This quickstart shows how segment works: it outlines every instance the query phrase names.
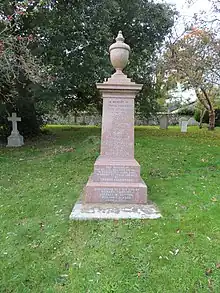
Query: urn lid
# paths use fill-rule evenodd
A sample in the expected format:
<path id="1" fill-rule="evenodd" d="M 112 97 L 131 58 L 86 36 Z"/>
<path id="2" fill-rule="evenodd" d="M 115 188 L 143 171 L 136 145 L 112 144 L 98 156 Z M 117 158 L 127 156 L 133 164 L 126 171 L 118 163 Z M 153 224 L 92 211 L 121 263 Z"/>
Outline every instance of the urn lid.
<path id="1" fill-rule="evenodd" d="M 124 49 L 130 51 L 130 46 L 125 43 L 124 44 L 124 40 L 125 40 L 123 36 L 122 31 L 119 31 L 118 35 L 116 39 L 116 43 L 114 43 L 110 46 L 109 51 L 110 52 L 114 49 Z"/>

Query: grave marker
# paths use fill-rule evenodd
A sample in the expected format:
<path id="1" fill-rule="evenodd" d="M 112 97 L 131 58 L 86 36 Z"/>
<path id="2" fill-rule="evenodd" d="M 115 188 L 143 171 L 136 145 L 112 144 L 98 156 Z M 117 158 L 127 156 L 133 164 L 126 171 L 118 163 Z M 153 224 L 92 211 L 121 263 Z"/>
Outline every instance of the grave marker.
<path id="1" fill-rule="evenodd" d="M 21 120 L 21 119 L 19 116 L 18 118 L 16 113 L 12 113 L 12 117 L 8 117 L 8 121 L 11 121 L 12 123 L 12 130 L 11 134 L 8 138 L 8 142 L 7 147 L 19 147 L 23 145 L 24 143 L 23 136 L 20 135 L 17 126 L 17 122 L 20 122 Z"/>
<path id="2" fill-rule="evenodd" d="M 160 118 L 160 129 L 167 129 L 168 128 L 169 118 L 168 120 L 168 115 L 167 114 L 163 114 Z"/>
<path id="3" fill-rule="evenodd" d="M 188 121 L 182 121 L 181 124 L 181 132 L 186 133 L 187 131 Z"/>
<path id="4" fill-rule="evenodd" d="M 130 47 L 124 43 L 124 37 L 120 31 L 115 42 L 110 48 L 110 57 L 112 64 L 116 71 L 108 80 L 103 83 L 98 83 L 97 87 L 102 94 L 103 102 L 102 128 L 101 145 L 101 153 L 94 165 L 94 171 L 84 189 L 82 200 L 75 205 L 69 219 L 95 219 L 130 218 L 157 218 L 161 216 L 154 205 L 147 202 L 147 187 L 140 175 L 140 166 L 134 157 L 134 101 L 136 94 L 141 90 L 142 85 L 131 81 L 122 71 L 127 64 L 129 56 Z"/>

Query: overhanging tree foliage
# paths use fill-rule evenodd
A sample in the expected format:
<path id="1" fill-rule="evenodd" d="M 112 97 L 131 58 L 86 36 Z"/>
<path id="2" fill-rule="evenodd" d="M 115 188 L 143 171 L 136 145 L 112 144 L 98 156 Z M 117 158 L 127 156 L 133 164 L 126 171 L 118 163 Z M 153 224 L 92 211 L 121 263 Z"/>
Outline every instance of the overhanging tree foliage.
<path id="1" fill-rule="evenodd" d="M 53 97 L 60 109 L 65 113 L 71 110 L 77 112 L 83 110 L 92 105 L 101 108 L 101 100 L 95 86 L 96 82 L 100 81 L 112 74 L 112 68 L 109 61 L 108 48 L 113 41 L 119 30 L 122 30 L 132 50 L 130 62 L 126 72 L 137 82 L 144 83 L 144 88 L 138 104 L 143 112 L 143 105 L 151 105 L 146 94 L 148 87 L 151 91 L 156 88 L 153 82 L 155 54 L 172 26 L 174 13 L 170 6 L 149 1 L 137 0 L 84 0 L 76 1 L 61 0 L 59 1 L 25 1 L 26 5 L 21 11 L 25 13 L 19 14 L 18 27 L 19 35 L 24 36 L 32 35 L 34 41 L 28 46 L 33 55 L 41 57 L 46 67 L 50 82 L 50 97 Z M 43 90 L 37 99 L 45 105 L 48 98 Z M 3 6 L 5 15 L 11 1 L 5 1 Z M 36 104 L 36 94 L 31 91 L 32 105 Z M 36 85 L 31 82 L 31 86 L 35 89 Z M 30 92 L 25 87 L 24 91 Z M 22 1 L 14 1 L 18 4 Z M 30 100 L 29 96 L 24 98 Z"/>
<path id="2" fill-rule="evenodd" d="M 198 99 L 203 106 L 205 110 L 207 110 L 209 114 L 209 129 L 213 130 L 215 126 L 215 106 L 214 102 L 218 96 L 219 90 L 218 90 L 220 83 L 219 65 L 220 61 L 219 56 L 219 50 L 220 42 L 219 40 L 212 31 L 196 29 L 195 28 L 189 33 L 185 33 L 183 37 L 172 43 L 167 43 L 167 49 L 164 55 L 164 61 L 162 66 L 164 74 L 171 80 L 182 83 L 187 88 L 193 88 L 195 91 Z"/>
<path id="3" fill-rule="evenodd" d="M 7 121 L 7 117 L 11 112 L 15 111 L 22 117 L 22 121 L 21 125 L 22 129 L 22 134 L 31 135 L 39 133 L 39 127 L 41 124 L 41 113 L 38 113 L 37 105 L 37 98 L 34 93 L 40 86 L 40 88 L 44 85 L 49 86 L 45 83 L 47 75 L 47 68 L 40 62 L 40 58 L 33 55 L 31 48 L 34 39 L 32 34 L 27 34 L 22 28 L 22 19 L 27 16 L 27 12 L 28 2 L 20 1 L 4 1 L 0 7 L 0 13 L 1 17 L 0 24 L 0 104 L 0 130 L 7 135 L 9 131 L 9 125 Z"/>
<path id="4" fill-rule="evenodd" d="M 126 71 L 136 82 L 143 82 L 147 88 L 150 83 L 153 70 L 152 66 L 155 59 L 155 53 L 161 44 L 173 23 L 173 12 L 168 6 L 145 1 L 109 1 L 97 0 L 95 1 L 80 1 L 77 8 L 77 2 L 73 4 L 69 0 L 69 8 L 66 7 L 66 1 L 61 1 L 50 14 L 57 20 L 56 25 L 51 31 L 54 33 L 48 35 L 50 41 L 48 43 L 47 58 L 58 68 L 57 75 L 57 88 L 59 93 L 63 98 L 61 101 L 61 107 L 66 106 L 65 110 L 74 109 L 80 109 L 80 104 L 82 107 L 90 103 L 101 103 L 95 87 L 95 83 L 103 79 L 111 74 L 113 70 L 109 61 L 108 48 L 113 41 L 119 30 L 122 30 L 127 42 L 132 48 L 130 63 Z M 59 24 L 63 28 L 56 33 L 56 29 Z M 67 47 L 68 55 L 63 49 Z M 72 22 L 73 18 L 78 25 Z M 58 38 L 61 42 L 56 42 Z M 55 24 L 55 20 L 51 23 Z"/>

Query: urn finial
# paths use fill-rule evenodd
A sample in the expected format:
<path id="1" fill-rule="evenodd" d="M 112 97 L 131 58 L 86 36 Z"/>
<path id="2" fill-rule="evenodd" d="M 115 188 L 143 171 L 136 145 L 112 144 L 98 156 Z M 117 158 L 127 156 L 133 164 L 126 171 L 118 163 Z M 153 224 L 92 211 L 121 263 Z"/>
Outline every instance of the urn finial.
<path id="1" fill-rule="evenodd" d="M 116 39 L 116 42 L 124 42 L 124 40 L 125 40 L 123 36 L 122 31 L 119 31 L 118 35 Z"/>
<path id="2" fill-rule="evenodd" d="M 128 62 L 130 49 L 130 46 L 123 42 L 125 40 L 123 36 L 122 31 L 119 31 L 118 35 L 116 39 L 116 42 L 110 46 L 109 50 L 110 54 L 110 59 L 113 66 L 118 74 L 122 74 L 122 71 L 126 66 Z"/>

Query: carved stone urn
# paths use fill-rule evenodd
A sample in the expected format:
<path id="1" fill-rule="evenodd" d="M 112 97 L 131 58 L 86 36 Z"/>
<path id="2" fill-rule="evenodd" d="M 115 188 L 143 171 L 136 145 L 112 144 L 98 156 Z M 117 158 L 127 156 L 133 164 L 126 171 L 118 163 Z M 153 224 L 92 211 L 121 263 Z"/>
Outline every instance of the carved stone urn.
<path id="1" fill-rule="evenodd" d="M 116 43 L 112 44 L 109 49 L 110 54 L 110 58 L 111 62 L 117 73 L 121 74 L 123 70 L 126 66 L 128 62 L 130 50 L 130 46 L 123 42 L 125 40 L 122 34 L 122 31 L 119 31 L 118 35 L 116 39 Z"/>

